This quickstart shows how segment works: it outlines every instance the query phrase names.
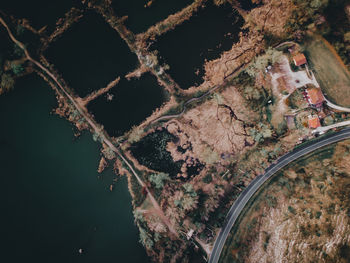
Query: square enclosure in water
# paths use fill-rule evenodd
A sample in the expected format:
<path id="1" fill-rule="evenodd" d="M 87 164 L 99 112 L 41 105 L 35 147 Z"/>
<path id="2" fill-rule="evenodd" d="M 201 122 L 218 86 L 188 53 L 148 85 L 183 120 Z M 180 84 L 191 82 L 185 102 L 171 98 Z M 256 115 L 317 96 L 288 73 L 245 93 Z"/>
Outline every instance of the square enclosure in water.
<path id="1" fill-rule="evenodd" d="M 83 97 L 94 91 L 104 87 L 110 82 L 119 76 L 122 77 L 129 72 L 133 70 L 137 63 L 137 56 L 131 52 L 125 42 L 114 29 L 110 27 L 101 16 L 93 12 L 88 12 L 80 21 L 75 24 L 50 46 L 46 52 L 46 56 L 50 62 L 54 64 L 70 87 L 81 97 Z"/>
<path id="2" fill-rule="evenodd" d="M 124 16 L 129 16 L 125 24 L 129 29 L 135 33 L 140 33 L 145 31 L 151 26 L 163 20 L 168 17 L 168 16 L 177 12 L 194 2 L 191 0 L 155 0 L 151 1 L 145 0 L 113 0 L 113 7 L 116 13 L 119 17 Z M 146 5 L 150 2 L 153 2 L 148 6 Z"/>
<path id="3" fill-rule="evenodd" d="M 53 28 L 58 18 L 63 17 L 66 12 L 70 10 L 71 7 L 79 5 L 81 1 L 77 0 L 14 0 L 6 1 L 0 0 L 0 10 L 4 11 L 4 12 L 17 18 L 24 18 L 28 19 L 35 28 L 40 28 L 46 25 L 50 25 L 50 28 Z"/>
<path id="4" fill-rule="evenodd" d="M 210 0 L 206 7 L 201 9 L 189 20 L 180 25 L 173 30 L 159 37 L 157 41 L 152 45 L 152 49 L 158 50 L 161 62 L 169 65 L 170 69 L 168 72 L 180 86 L 183 89 L 187 89 L 192 86 L 201 84 L 203 80 L 204 70 L 203 66 L 206 60 L 217 59 L 223 51 L 230 50 L 233 44 L 239 40 L 239 33 L 243 24 L 243 19 L 238 13 L 234 11 L 232 6 L 227 3 L 217 8 Z"/>
<path id="5" fill-rule="evenodd" d="M 161 106 L 164 100 L 164 90 L 158 85 L 156 77 L 147 72 L 139 79 L 133 79 L 129 81 L 124 78 L 122 78 L 118 84 L 110 90 L 108 94 L 101 96 L 89 104 L 88 107 L 89 112 L 93 114 L 97 122 L 103 125 L 110 136 L 121 136 L 135 125 L 138 125 L 156 109 Z M 112 97 L 111 101 L 107 100 Z"/>

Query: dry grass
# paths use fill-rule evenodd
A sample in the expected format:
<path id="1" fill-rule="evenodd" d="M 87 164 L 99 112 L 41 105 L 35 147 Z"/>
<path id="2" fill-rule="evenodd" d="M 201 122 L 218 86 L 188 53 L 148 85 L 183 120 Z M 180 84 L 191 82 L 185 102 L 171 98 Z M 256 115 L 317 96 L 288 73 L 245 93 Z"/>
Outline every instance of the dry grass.
<path id="1" fill-rule="evenodd" d="M 194 108 L 189 110 L 177 121 L 170 121 L 167 125 L 168 130 L 173 134 L 181 139 L 176 145 L 169 145 L 168 149 L 175 160 L 186 159 L 187 157 L 198 158 L 202 163 L 211 164 L 221 160 L 220 155 L 233 155 L 238 152 L 242 151 L 245 146 L 245 140 L 248 136 L 244 133 L 243 122 L 252 122 L 258 120 L 259 116 L 248 106 L 241 95 L 235 87 L 231 86 L 221 92 L 214 94 L 213 98 Z M 192 149 L 184 154 L 177 153 L 177 146 L 185 145 L 191 143 Z M 236 120 L 232 117 L 229 109 L 231 109 L 241 121 Z M 220 107 L 220 105 L 225 105 L 225 107 Z"/>
<path id="2" fill-rule="evenodd" d="M 311 67 L 315 74 L 316 78 L 318 81 L 327 98 L 334 103 L 346 107 L 350 106 L 350 73 L 332 46 L 323 38 L 319 36 L 313 36 L 308 38 L 305 44 L 305 52 Z"/>
<path id="3" fill-rule="evenodd" d="M 346 256 L 340 251 L 344 248 L 349 248 L 350 241 L 349 208 L 349 194 L 350 177 L 349 171 L 350 157 L 349 153 L 350 141 L 349 140 L 327 147 L 299 160 L 277 176 L 261 190 L 249 204 L 239 222 L 231 233 L 230 246 L 226 248 L 224 256 L 221 262 L 259 262 L 263 263 L 272 262 L 348 262 Z"/>

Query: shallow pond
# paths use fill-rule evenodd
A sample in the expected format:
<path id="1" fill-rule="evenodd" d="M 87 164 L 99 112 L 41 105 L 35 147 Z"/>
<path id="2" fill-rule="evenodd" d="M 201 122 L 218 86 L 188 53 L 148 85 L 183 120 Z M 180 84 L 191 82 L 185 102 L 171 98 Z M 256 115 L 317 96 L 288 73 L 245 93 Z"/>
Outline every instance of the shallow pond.
<path id="1" fill-rule="evenodd" d="M 185 22 L 171 31 L 161 36 L 156 43 L 154 43 L 152 48 L 159 50 L 161 61 L 170 65 L 169 73 L 180 86 L 183 90 L 195 85 L 199 85 L 202 81 L 204 70 L 203 65 L 206 60 L 211 60 L 219 57 L 222 52 L 231 49 L 232 45 L 237 42 L 243 21 L 242 17 L 236 12 L 234 12 L 231 5 L 227 4 L 218 7 L 210 2 L 206 8 L 202 9 L 189 20 Z"/>
<path id="2" fill-rule="evenodd" d="M 121 77 L 133 70 L 137 63 L 137 57 L 129 49 L 127 45 L 121 38 L 116 31 L 107 24 L 102 17 L 95 13 L 89 12 L 82 20 L 75 24 L 67 31 L 55 42 L 51 45 L 46 54 L 49 61 L 54 64 L 65 80 L 68 84 L 78 95 L 82 97 L 97 89 L 105 87 L 110 82 L 119 76 Z"/>
<path id="3" fill-rule="evenodd" d="M 179 140 L 175 136 L 171 134 L 166 130 L 162 129 L 161 131 L 157 131 L 147 135 L 140 141 L 132 145 L 130 149 L 133 155 L 141 164 L 152 169 L 156 171 L 168 173 L 170 176 L 175 178 L 178 173 L 180 173 L 183 161 L 174 162 L 169 151 L 166 150 L 167 142 Z"/>
<path id="4" fill-rule="evenodd" d="M 193 2 L 193 0 L 154 0 L 151 6 L 145 7 L 148 1 L 140 0 L 113 0 L 113 6 L 116 13 L 119 17 L 128 15 L 128 18 L 125 24 L 129 29 L 135 33 L 140 33 L 147 30 L 147 28 L 161 21 L 171 15 L 182 9 Z"/>
<path id="5" fill-rule="evenodd" d="M 57 19 L 64 16 L 65 13 L 73 6 L 77 6 L 80 2 L 77 0 L 61 0 L 57 1 L 39 0 L 2 0 L 0 3 L 0 9 L 6 13 L 12 15 L 17 18 L 26 18 L 30 20 L 33 26 L 39 29 L 40 28 L 46 25 L 54 26 Z"/>
<path id="6" fill-rule="evenodd" d="M 119 136 L 123 134 L 135 125 L 139 124 L 163 103 L 165 95 L 162 88 L 159 86 L 155 77 L 149 73 L 145 73 L 140 79 L 133 79 L 128 81 L 124 78 L 108 93 L 113 96 L 112 101 L 108 101 L 106 95 L 102 96 L 91 102 L 88 106 L 89 111 L 94 115 L 97 122 L 102 123 L 110 136 Z"/>
<path id="7" fill-rule="evenodd" d="M 261 3 L 259 4 L 253 3 L 252 0 L 238 0 L 238 1 L 243 9 L 248 11 L 252 9 L 262 5 Z"/>

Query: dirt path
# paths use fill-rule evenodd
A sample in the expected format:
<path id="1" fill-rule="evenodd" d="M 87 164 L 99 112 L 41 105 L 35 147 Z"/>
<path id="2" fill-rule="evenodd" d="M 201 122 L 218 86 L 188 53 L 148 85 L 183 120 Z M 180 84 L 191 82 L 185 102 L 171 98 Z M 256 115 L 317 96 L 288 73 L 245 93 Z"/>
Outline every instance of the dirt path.
<path id="1" fill-rule="evenodd" d="M 165 120 L 169 120 L 174 118 L 178 118 L 182 116 L 186 110 L 186 106 L 193 102 L 197 101 L 207 96 L 212 93 L 220 87 L 222 86 L 215 86 L 204 94 L 198 97 L 192 98 L 185 102 L 183 108 L 181 112 L 177 114 L 167 115 L 162 116 L 152 121 L 151 124 L 153 124 L 160 121 Z"/>
<path id="2" fill-rule="evenodd" d="M 69 93 L 60 83 L 54 75 L 47 69 L 37 61 L 32 58 L 26 48 L 24 44 L 17 40 L 13 35 L 11 31 L 5 21 L 0 17 L 0 23 L 4 26 L 8 33 L 12 41 L 20 47 L 24 52 L 26 58 L 35 65 L 48 75 L 57 85 L 60 89 L 89 124 L 94 132 L 98 134 L 106 145 L 117 154 L 128 167 L 132 173 L 136 178 L 139 184 L 147 191 L 147 195 L 152 203 L 154 208 L 158 210 L 162 220 L 167 226 L 172 233 L 176 236 L 179 236 L 175 230 L 161 209 L 158 203 L 145 184 L 138 175 L 126 158 L 122 154 L 120 150 L 112 143 L 110 138 L 106 134 L 103 129 L 98 126 L 90 117 L 87 112 L 85 108 L 81 107 L 76 101 Z"/>
<path id="3" fill-rule="evenodd" d="M 107 86 L 96 91 L 94 91 L 85 97 L 84 98 L 80 98 L 80 97 L 76 99 L 77 103 L 83 107 L 87 107 L 86 106 L 89 102 L 94 100 L 100 96 L 106 93 L 111 89 L 116 86 L 119 82 L 120 81 L 120 77 L 117 77 L 116 79 L 110 82 Z"/>

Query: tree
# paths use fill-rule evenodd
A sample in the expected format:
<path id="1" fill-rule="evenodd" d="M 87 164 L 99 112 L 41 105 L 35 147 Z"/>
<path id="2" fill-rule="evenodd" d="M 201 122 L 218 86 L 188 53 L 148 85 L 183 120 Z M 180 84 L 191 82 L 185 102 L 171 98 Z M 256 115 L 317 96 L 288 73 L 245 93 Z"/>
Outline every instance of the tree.
<path id="1" fill-rule="evenodd" d="M 214 0 L 214 4 L 218 6 L 219 6 L 225 3 L 227 1 L 225 0 Z"/>
<path id="2" fill-rule="evenodd" d="M 278 62 L 281 57 L 283 53 L 283 52 L 277 50 L 272 48 L 267 48 L 266 53 L 262 55 L 255 58 L 254 60 L 246 70 L 246 71 L 250 76 L 255 77 L 257 73 L 262 72 L 260 71 L 265 71 L 266 67 L 271 64 L 272 65 Z"/>
<path id="3" fill-rule="evenodd" d="M 0 88 L 0 93 L 12 90 L 14 88 L 14 84 L 15 82 L 11 75 L 9 74 L 3 74 L 1 78 Z"/>
<path id="4" fill-rule="evenodd" d="M 25 31 L 25 29 L 22 25 L 18 24 L 16 30 L 16 35 L 19 36 L 23 35 L 23 34 Z"/>
<path id="5" fill-rule="evenodd" d="M 24 55 L 24 51 L 16 44 L 14 44 L 13 49 L 14 56 L 15 55 L 19 57 L 25 56 Z"/>
<path id="6" fill-rule="evenodd" d="M 184 190 L 185 191 L 180 190 L 175 192 L 173 196 L 174 200 L 174 205 L 183 211 L 186 212 L 190 211 L 197 207 L 198 201 L 199 196 L 198 195 L 194 189 L 192 184 L 188 183 L 187 183 L 182 186 Z"/>
<path id="7" fill-rule="evenodd" d="M 293 10 L 292 14 L 289 19 L 285 26 L 287 33 L 291 34 L 300 30 L 306 30 L 308 25 L 315 21 L 320 15 L 324 8 L 328 7 L 329 0 L 314 0 L 310 1 L 300 0 L 293 0 L 293 4 L 295 5 L 295 9 Z"/>
<path id="8" fill-rule="evenodd" d="M 187 183 L 183 185 L 183 187 L 185 190 L 185 192 L 192 196 L 197 196 L 197 194 L 194 189 L 192 184 L 191 183 Z"/>
<path id="9" fill-rule="evenodd" d="M 140 210 L 137 209 L 133 211 L 134 216 L 135 220 L 137 220 L 141 222 L 145 222 L 145 220 L 143 214 Z"/>
<path id="10" fill-rule="evenodd" d="M 211 174 L 207 174 L 202 180 L 203 182 L 208 184 L 212 182 L 213 179 Z"/>
<path id="11" fill-rule="evenodd" d="M 170 178 L 168 174 L 164 173 L 157 173 L 159 174 L 154 174 L 150 175 L 150 179 L 149 180 L 154 184 L 157 189 L 162 189 L 164 186 L 164 182 L 165 182 L 171 179 Z"/>
<path id="12" fill-rule="evenodd" d="M 182 200 L 182 206 L 185 211 L 189 211 L 197 207 L 198 199 L 199 198 L 194 198 L 194 197 L 189 195 L 185 195 Z"/>
<path id="13" fill-rule="evenodd" d="M 143 129 L 136 126 L 132 127 L 132 128 L 128 138 L 129 143 L 132 144 L 136 142 L 140 141 L 141 137 L 144 132 L 144 130 Z"/>
<path id="14" fill-rule="evenodd" d="M 21 75 L 19 74 L 23 73 L 24 69 L 22 65 L 21 64 L 17 64 L 13 63 L 11 64 L 11 68 L 14 74 L 17 75 Z"/>
<path id="15" fill-rule="evenodd" d="M 350 31 L 346 33 L 344 35 L 344 42 L 350 42 Z"/>
<path id="16" fill-rule="evenodd" d="M 314 9 L 318 9 L 321 8 L 324 4 L 328 4 L 328 1 L 314 0 L 312 0 L 310 3 L 310 7 Z"/>
<path id="17" fill-rule="evenodd" d="M 151 238 L 149 234 L 146 231 L 146 230 L 141 227 L 139 227 L 140 233 L 140 241 L 143 245 L 145 247 L 149 249 L 151 249 L 153 247 L 154 243 Z"/>

